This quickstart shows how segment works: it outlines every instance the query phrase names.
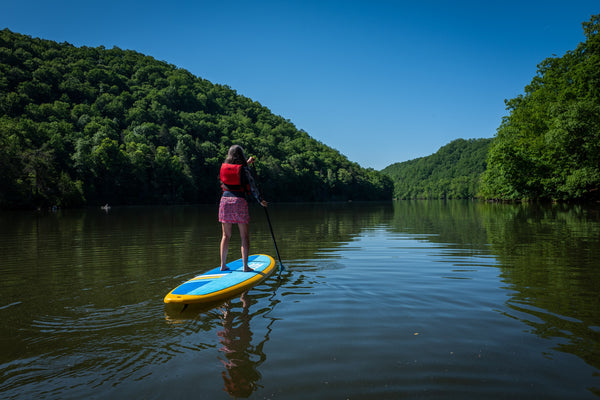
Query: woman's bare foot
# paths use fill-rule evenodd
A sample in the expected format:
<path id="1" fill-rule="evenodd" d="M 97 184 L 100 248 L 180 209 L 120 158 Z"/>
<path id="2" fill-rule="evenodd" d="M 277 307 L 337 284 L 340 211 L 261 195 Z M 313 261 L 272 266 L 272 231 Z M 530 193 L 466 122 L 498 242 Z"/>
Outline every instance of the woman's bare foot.
<path id="1" fill-rule="evenodd" d="M 230 271 L 230 270 L 229 268 L 225 266 L 226 267 L 221 266 L 220 271 Z"/>
<path id="2" fill-rule="evenodd" d="M 244 272 L 253 272 L 255 271 L 247 266 L 244 266 L 243 271 Z"/>

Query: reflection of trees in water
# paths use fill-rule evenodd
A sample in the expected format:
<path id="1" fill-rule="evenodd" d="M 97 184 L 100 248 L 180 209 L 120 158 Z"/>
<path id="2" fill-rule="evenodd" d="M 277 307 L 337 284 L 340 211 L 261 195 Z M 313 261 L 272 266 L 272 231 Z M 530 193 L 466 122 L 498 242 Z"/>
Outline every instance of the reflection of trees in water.
<path id="1" fill-rule="evenodd" d="M 286 204 L 278 205 L 269 211 L 272 219 L 277 236 L 277 242 L 283 260 L 292 256 L 296 259 L 313 259 L 316 251 L 322 248 L 333 248 L 344 242 L 349 241 L 363 230 L 387 223 L 393 216 L 393 202 L 380 202 L 368 203 L 354 202 L 347 203 Z M 264 237 L 269 239 L 263 245 L 272 247 L 270 235 Z M 268 228 L 263 227 L 265 233 L 268 233 Z M 259 229 L 256 224 L 252 229 Z M 260 246 L 253 243 L 253 248 Z"/>
<path id="2" fill-rule="evenodd" d="M 435 200 L 425 200 L 421 201 L 395 201 L 393 217 L 388 223 L 394 231 L 411 234 L 428 235 L 427 240 L 433 243 L 450 243 L 457 244 L 464 249 L 478 249 L 485 250 L 487 245 L 486 234 L 482 221 L 482 208 L 486 205 L 477 201 L 463 200 L 453 200 L 449 201 Z"/>
<path id="3" fill-rule="evenodd" d="M 492 250 L 500 262 L 503 280 L 509 284 L 512 291 L 508 305 L 514 312 L 510 317 L 518 319 L 532 328 L 532 332 L 538 336 L 556 341 L 556 350 L 576 355 L 594 368 L 600 368 L 600 298 L 597 291 L 600 286 L 600 271 L 597 267 L 600 256 L 600 220 L 597 208 L 565 204 L 546 205 L 527 204 L 518 206 L 502 207 L 484 220 Z"/>
<path id="4" fill-rule="evenodd" d="M 394 203 L 394 217 L 389 223 L 393 230 L 410 234 L 423 235 L 419 239 L 442 244 L 448 248 L 480 250 L 483 256 L 491 255 L 498 261 L 501 277 L 511 291 L 507 305 L 512 311 L 504 314 L 528 325 L 536 336 L 557 341 L 556 350 L 576 355 L 592 366 L 600 369 L 600 297 L 597 293 L 600 286 L 600 271 L 597 267 L 600 256 L 600 211 L 598 206 L 559 204 L 505 204 L 464 201 L 399 201 Z"/>
<path id="5" fill-rule="evenodd" d="M 600 256 L 600 211 L 597 206 L 557 204 L 498 204 L 464 201 L 401 201 L 394 204 L 394 218 L 390 223 L 394 230 L 422 235 L 421 239 L 462 249 L 480 249 L 483 255 L 490 254 L 497 260 L 502 279 L 510 288 L 510 297 L 506 305 L 513 311 L 505 315 L 517 319 L 531 327 L 536 336 L 557 341 L 556 350 L 576 355 L 592 366 L 600 369 L 600 297 L 597 293 L 600 286 L 600 271 L 597 267 Z"/>
<path id="6" fill-rule="evenodd" d="M 496 212 L 487 214 L 484 221 L 492 251 L 500 263 L 503 277 L 517 291 L 512 297 L 517 301 L 526 303 L 557 314 L 583 319 L 592 309 L 590 301 L 600 306 L 597 290 L 600 285 L 600 275 L 597 268 L 597 261 L 600 256 L 600 220 L 597 213 L 580 206 L 554 205 L 521 205 L 508 208 L 501 207 Z M 600 307 L 592 307 L 596 325 L 598 322 Z"/>

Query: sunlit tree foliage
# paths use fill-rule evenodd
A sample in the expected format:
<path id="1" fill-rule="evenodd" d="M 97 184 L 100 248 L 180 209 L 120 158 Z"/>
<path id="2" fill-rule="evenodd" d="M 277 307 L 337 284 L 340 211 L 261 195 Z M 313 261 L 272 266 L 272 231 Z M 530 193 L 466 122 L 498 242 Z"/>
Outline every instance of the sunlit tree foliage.
<path id="1" fill-rule="evenodd" d="M 553 200 L 568 200 L 597 198 L 600 192 L 600 14 L 583 24 L 586 40 L 563 56 L 548 58 L 538 65 L 538 73 L 526 88 L 524 94 L 506 102 L 510 115 L 504 118 L 489 152 L 487 170 L 483 177 L 482 193 L 484 197 L 506 200 L 540 199 Z"/>
<path id="2" fill-rule="evenodd" d="M 393 179 L 395 186 L 394 197 L 398 199 L 470 199 L 476 197 L 479 189 L 481 175 L 486 169 L 486 156 L 492 139 L 457 139 L 439 149 L 435 154 L 429 156 L 390 165 L 381 171 Z"/>
<path id="3" fill-rule="evenodd" d="M 335 150 L 317 141 L 285 119 L 227 86 L 214 84 L 177 67 L 130 50 L 80 47 L 33 38 L 4 29 L 0 34 L 0 196 L 0 207 L 36 207 L 54 205 L 66 207 L 105 203 L 136 204 L 215 202 L 219 194 L 218 169 L 230 145 L 239 144 L 259 160 L 256 168 L 265 197 L 271 201 L 377 200 L 392 199 L 393 183 L 389 178 L 372 169 L 364 169 Z"/>

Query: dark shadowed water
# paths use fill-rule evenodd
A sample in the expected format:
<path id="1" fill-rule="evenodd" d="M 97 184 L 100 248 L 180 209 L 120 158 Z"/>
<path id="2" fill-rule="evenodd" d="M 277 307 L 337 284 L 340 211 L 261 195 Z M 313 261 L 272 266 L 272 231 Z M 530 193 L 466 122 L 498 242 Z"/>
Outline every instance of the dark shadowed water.
<path id="1" fill-rule="evenodd" d="M 51 212 L 0 212 L 0 397 L 4 399 L 220 399 L 237 398 L 270 399 L 598 399 L 600 395 L 600 206 L 544 206 L 432 201 L 428 202 L 274 205 L 269 210 L 285 270 L 242 296 L 211 307 L 164 306 L 163 295 L 180 283 L 219 264 L 218 245 L 220 231 L 214 206 L 93 209 Z M 252 252 L 276 255 L 265 216 L 261 208 L 252 208 Z M 236 233 L 229 255 L 239 257 L 239 237 Z"/>

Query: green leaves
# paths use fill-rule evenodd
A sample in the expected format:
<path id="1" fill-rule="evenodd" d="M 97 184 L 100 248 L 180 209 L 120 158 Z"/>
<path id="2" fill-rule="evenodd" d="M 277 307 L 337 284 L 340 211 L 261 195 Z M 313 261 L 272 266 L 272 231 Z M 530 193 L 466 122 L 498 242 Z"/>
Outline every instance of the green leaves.
<path id="1" fill-rule="evenodd" d="M 478 192 L 480 177 L 486 167 L 485 161 L 487 152 L 492 139 L 458 139 L 439 149 L 434 155 L 388 166 L 382 171 L 393 179 L 395 186 L 394 197 L 400 199 L 467 199 L 476 197 Z"/>
<path id="2" fill-rule="evenodd" d="M 566 53 L 563 57 L 546 59 L 538 67 L 538 74 L 526 88 L 526 94 L 507 102 L 510 115 L 506 117 L 498 131 L 488 157 L 488 169 L 484 175 L 482 193 L 485 197 L 507 200 L 532 199 L 561 200 L 584 199 L 597 195 L 600 181 L 600 50 L 598 32 L 599 16 L 593 16 L 589 22 L 583 24 L 587 40 L 572 51 Z"/>
<path id="3" fill-rule="evenodd" d="M 315 140 L 288 121 L 224 85 L 215 85 L 184 70 L 132 51 L 74 46 L 20 35 L 5 29 L 0 32 L 0 136 L 7 148 L 0 151 L 0 164 L 7 173 L 0 182 L 0 207 L 38 206 L 119 203 L 124 204 L 214 202 L 219 196 L 218 169 L 232 143 L 243 145 L 248 155 L 257 156 L 262 189 L 269 201 L 390 199 L 393 191 L 388 179 L 375 171 L 363 169 L 336 151 Z M 22 176 L 23 163 L 34 173 Z M 31 184 L 34 174 L 38 183 Z M 36 197 L 30 194 L 34 186 Z"/>

